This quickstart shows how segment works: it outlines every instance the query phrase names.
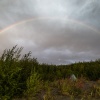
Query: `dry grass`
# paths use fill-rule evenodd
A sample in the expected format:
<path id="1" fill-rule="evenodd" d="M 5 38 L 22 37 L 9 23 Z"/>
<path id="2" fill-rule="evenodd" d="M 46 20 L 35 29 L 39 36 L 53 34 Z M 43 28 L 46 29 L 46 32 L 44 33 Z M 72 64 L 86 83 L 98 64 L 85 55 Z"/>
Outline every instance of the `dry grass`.
<path id="1" fill-rule="evenodd" d="M 42 89 L 44 90 L 42 90 L 30 99 L 26 99 L 29 100 L 100 100 L 100 80 L 94 82 L 92 81 L 87 81 L 86 79 L 82 78 L 81 78 L 76 81 L 72 81 L 69 79 L 63 79 L 52 82 L 47 82 L 43 84 Z"/>

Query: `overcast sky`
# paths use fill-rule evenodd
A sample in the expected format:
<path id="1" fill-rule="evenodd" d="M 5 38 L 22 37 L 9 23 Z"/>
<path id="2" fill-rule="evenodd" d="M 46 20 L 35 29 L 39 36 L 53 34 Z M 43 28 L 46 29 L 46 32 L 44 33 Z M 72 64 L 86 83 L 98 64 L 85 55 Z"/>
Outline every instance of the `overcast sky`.
<path id="1" fill-rule="evenodd" d="M 59 64 L 67 64 L 80 61 L 85 61 L 94 60 L 100 58 L 100 0 L 0 0 L 0 55 L 4 49 L 9 48 L 17 44 L 19 48 L 20 46 L 24 46 L 23 53 L 27 53 L 28 51 L 32 51 L 32 56 L 36 58 L 37 58 L 40 63 Z"/>

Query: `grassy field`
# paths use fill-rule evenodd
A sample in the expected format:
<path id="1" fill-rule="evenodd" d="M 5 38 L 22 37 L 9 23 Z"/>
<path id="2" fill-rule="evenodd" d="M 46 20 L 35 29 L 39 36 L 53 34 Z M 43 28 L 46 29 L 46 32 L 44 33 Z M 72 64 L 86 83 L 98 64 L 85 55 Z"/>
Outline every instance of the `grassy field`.
<path id="1" fill-rule="evenodd" d="M 31 52 L 28 53 L 24 55 L 21 55 L 21 52 L 23 48 L 19 48 L 16 46 L 12 47 L 14 48 L 8 50 L 4 50 L 4 51 L 0 58 L 0 96 L 1 100 L 100 100 L 100 60 L 98 60 L 87 62 L 81 62 L 68 65 L 56 65 L 40 64 L 37 60 L 36 58 L 32 58 L 31 56 Z M 77 78 L 78 79 L 74 81 L 70 79 L 70 77 L 73 73 Z"/>

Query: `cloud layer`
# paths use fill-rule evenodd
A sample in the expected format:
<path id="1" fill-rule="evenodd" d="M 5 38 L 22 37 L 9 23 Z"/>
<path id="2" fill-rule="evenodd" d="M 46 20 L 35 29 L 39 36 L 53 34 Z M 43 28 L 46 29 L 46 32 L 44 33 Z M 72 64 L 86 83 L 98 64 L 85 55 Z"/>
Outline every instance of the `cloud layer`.
<path id="1" fill-rule="evenodd" d="M 15 45 L 18 44 L 18 46 L 23 46 L 24 48 L 23 52 L 25 53 L 29 51 L 32 51 L 33 56 L 37 58 L 40 62 L 58 64 L 66 64 L 75 62 L 79 61 L 83 61 L 94 60 L 100 58 L 100 45 L 99 47 L 100 39 L 100 29 L 99 31 L 100 25 L 99 27 L 100 19 L 100 9 L 99 4 L 100 6 L 100 1 L 94 0 L 64 0 L 43 0 L 42 2 L 39 0 L 15 0 L 17 1 L 9 0 L 1 0 L 0 3 L 0 29 L 2 29 L 8 26 L 17 22 L 21 22 L 19 24 L 14 25 L 8 29 L 0 32 L 0 49 L 1 53 L 5 48 L 10 48 Z M 35 19 L 27 21 L 22 22 L 21 21 L 25 20 L 31 18 L 35 18 Z"/>

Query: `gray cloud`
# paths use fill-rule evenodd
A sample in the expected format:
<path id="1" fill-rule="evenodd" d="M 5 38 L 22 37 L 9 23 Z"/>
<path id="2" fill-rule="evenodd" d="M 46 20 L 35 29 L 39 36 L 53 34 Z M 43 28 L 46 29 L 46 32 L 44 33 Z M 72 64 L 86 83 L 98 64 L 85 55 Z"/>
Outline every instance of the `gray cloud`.
<path id="1" fill-rule="evenodd" d="M 14 23 L 28 19 L 33 17 L 38 19 L 34 20 L 34 19 L 30 21 L 20 23 L 13 26 L 5 31 L 1 31 L 0 34 L 0 49 L 1 53 L 5 48 L 10 48 L 15 45 L 18 44 L 18 46 L 23 46 L 24 48 L 23 53 L 25 53 L 32 50 L 33 54 L 31 54 L 35 57 L 37 57 L 40 62 L 50 63 L 57 64 L 62 64 L 71 63 L 77 61 L 83 61 L 94 60 L 100 57 L 100 45 L 99 47 L 100 40 L 100 32 L 99 28 L 100 18 L 100 6 L 99 8 L 100 2 L 96 0 L 69 0 L 43 0 L 41 3 L 41 0 L 15 0 L 17 1 L 11 0 L 1 0 L 0 3 L 0 28 L 2 29 Z"/>

